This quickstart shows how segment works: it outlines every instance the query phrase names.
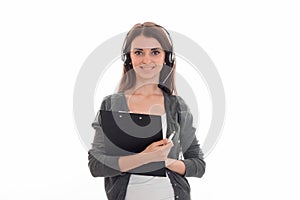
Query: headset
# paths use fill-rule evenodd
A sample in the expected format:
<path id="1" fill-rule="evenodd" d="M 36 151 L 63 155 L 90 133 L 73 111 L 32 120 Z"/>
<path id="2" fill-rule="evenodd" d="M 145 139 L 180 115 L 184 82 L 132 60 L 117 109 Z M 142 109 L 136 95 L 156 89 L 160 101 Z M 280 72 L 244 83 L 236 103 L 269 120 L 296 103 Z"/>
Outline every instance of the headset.
<path id="1" fill-rule="evenodd" d="M 175 54 L 173 51 L 173 43 L 169 33 L 165 28 L 159 25 L 155 24 L 153 24 L 153 26 L 161 28 L 165 34 L 168 39 L 168 40 L 171 45 L 171 51 L 165 51 L 165 60 L 164 65 L 172 69 L 170 71 L 164 80 L 160 83 L 158 85 L 159 89 L 160 88 L 169 94 L 172 92 L 165 84 L 169 77 L 172 73 L 174 68 L 175 58 Z M 125 52 L 125 48 L 127 44 L 127 38 L 130 33 L 129 31 L 126 36 L 126 38 L 123 44 L 121 56 L 121 60 L 125 63 L 124 64 L 126 71 L 129 71 L 131 68 L 132 70 L 132 65 L 130 56 L 130 52 Z M 162 70 L 165 68 L 164 66 Z M 142 27 L 144 26 L 143 24 Z"/>

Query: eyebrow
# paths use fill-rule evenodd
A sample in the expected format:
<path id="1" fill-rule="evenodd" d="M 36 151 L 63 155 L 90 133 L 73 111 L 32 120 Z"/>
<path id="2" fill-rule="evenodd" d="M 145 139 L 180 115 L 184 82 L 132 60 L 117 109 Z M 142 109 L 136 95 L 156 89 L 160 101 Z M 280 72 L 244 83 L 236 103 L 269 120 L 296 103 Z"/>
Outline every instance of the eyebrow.
<path id="1" fill-rule="evenodd" d="M 162 48 L 157 47 L 155 48 L 151 48 L 151 51 L 156 50 L 162 50 Z M 143 49 L 141 48 L 135 48 L 132 50 L 138 50 L 143 51 Z"/>

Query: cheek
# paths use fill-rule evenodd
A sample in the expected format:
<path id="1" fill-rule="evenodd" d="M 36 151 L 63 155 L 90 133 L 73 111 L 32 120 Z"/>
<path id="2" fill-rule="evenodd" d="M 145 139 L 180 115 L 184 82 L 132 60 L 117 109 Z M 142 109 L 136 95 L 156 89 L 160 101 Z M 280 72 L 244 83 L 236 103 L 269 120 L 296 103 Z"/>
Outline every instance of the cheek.
<path id="1" fill-rule="evenodd" d="M 163 64 L 165 61 L 165 55 L 161 55 L 158 59 L 157 57 L 157 63 Z"/>
<path id="2" fill-rule="evenodd" d="M 164 61 L 165 61 L 163 56 L 156 56 L 158 57 L 153 57 L 152 60 L 152 62 L 156 64 L 160 64 L 160 65 L 164 63 Z"/>
<path id="3" fill-rule="evenodd" d="M 135 56 L 131 56 L 131 62 L 133 66 L 134 67 L 138 66 L 141 62 L 142 61 L 141 58 Z"/>
<path id="4" fill-rule="evenodd" d="M 135 67 L 140 66 L 138 65 L 142 62 L 138 59 L 133 59 L 132 62 L 133 67 Z"/>

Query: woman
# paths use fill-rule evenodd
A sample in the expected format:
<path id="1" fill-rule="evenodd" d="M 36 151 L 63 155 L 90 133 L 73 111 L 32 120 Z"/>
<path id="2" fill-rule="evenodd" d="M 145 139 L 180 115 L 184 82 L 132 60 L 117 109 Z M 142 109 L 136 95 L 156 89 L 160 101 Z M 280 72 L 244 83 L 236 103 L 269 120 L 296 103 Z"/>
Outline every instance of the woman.
<path id="1" fill-rule="evenodd" d="M 104 136 L 99 117 L 99 111 L 92 126 L 96 131 L 92 147 L 89 152 L 89 166 L 91 173 L 94 177 L 105 177 L 105 188 L 108 199 L 112 200 L 159 199 L 181 199 L 186 200 L 190 199 L 190 187 L 186 177 L 202 177 L 205 171 L 205 165 L 202 152 L 195 134 L 195 129 L 192 125 L 193 119 L 188 107 L 185 103 L 182 98 L 176 95 L 175 82 L 174 77 L 176 64 L 172 41 L 168 32 L 163 27 L 151 22 L 147 22 L 142 24 L 137 24 L 127 33 L 122 50 L 122 59 L 124 63 L 123 70 L 123 76 L 121 79 L 118 93 L 110 95 L 104 98 L 101 105 L 101 110 L 124 111 L 147 114 L 161 115 L 163 122 L 163 135 L 165 139 L 174 131 L 176 132 L 175 136 L 171 142 L 166 139 L 161 140 L 153 143 L 141 152 L 133 155 L 125 156 L 109 156 L 105 153 L 103 140 Z M 145 164 L 164 160 L 166 169 L 166 177 L 160 177 L 135 175 L 126 172 Z"/>

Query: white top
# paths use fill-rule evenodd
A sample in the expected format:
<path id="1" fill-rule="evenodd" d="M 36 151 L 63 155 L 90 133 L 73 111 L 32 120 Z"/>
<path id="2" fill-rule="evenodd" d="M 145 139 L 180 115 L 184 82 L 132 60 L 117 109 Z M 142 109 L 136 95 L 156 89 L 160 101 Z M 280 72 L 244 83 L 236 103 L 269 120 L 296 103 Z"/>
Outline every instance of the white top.
<path id="1" fill-rule="evenodd" d="M 129 183 L 127 189 L 125 200 L 174 200 L 174 191 L 171 184 L 170 180 L 168 176 L 164 177 L 146 176 L 142 175 L 138 175 L 132 174 L 130 177 Z M 162 122 L 162 126 L 163 138 L 166 138 L 167 123 L 166 118 L 166 114 L 161 115 Z"/>

